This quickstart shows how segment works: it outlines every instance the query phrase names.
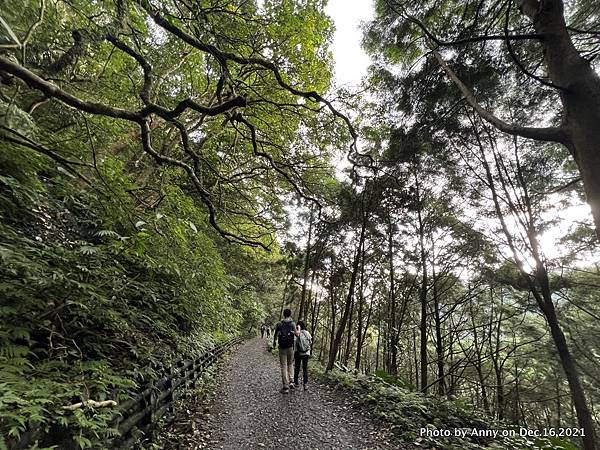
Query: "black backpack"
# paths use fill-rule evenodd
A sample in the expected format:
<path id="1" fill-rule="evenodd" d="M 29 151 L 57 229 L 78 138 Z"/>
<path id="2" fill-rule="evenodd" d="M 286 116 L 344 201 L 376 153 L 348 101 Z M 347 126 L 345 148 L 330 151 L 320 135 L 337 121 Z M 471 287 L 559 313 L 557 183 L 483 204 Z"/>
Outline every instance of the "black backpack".
<path id="1" fill-rule="evenodd" d="M 293 321 L 282 321 L 280 324 L 280 328 L 278 338 L 278 344 L 280 349 L 291 348 L 294 344 L 294 329 L 295 325 Z"/>

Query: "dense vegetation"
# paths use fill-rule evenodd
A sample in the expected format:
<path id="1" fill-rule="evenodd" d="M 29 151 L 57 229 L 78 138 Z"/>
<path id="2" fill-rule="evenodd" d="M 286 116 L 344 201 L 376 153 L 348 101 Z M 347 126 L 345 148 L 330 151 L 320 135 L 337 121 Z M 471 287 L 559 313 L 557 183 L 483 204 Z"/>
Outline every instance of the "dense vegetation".
<path id="1" fill-rule="evenodd" d="M 374 59 L 364 86 L 355 92 L 334 90 L 329 48 L 333 27 L 321 0 L 285 1 L 21 1 L 8 0 L 0 12 L 0 437 L 0 449 L 26 436 L 47 446 L 65 424 L 81 448 L 96 446 L 115 431 L 107 427 L 113 408 L 63 409 L 82 400 L 120 400 L 175 361 L 197 355 L 213 343 L 252 329 L 265 320 L 274 323 L 285 305 L 306 321 L 315 339 L 314 356 L 328 368 L 374 374 L 395 386 L 341 378 L 354 392 L 384 418 L 386 409 L 405 439 L 426 422 L 436 427 L 471 426 L 576 427 L 585 431 L 585 438 L 553 440 L 556 449 L 575 444 L 594 450 L 598 426 L 600 327 L 598 248 L 598 130 L 600 87 L 597 63 L 598 10 L 593 2 L 531 1 L 511 1 L 375 2 L 376 18 L 364 29 L 364 46 Z"/>
<path id="2" fill-rule="evenodd" d="M 186 2 L 164 4 L 160 13 L 150 3 L 16 2 L 1 11 L 5 35 L 2 58 L 0 184 L 0 280 L 2 294 L 0 344 L 0 419 L 4 446 L 15 442 L 25 431 L 47 430 L 51 424 L 69 425 L 82 448 L 115 432 L 105 427 L 113 412 L 110 408 L 69 412 L 62 408 L 84 400 L 124 399 L 136 385 L 162 372 L 171 362 L 195 356 L 213 343 L 257 326 L 279 299 L 286 261 L 274 239 L 285 224 L 282 205 L 290 201 L 290 192 L 304 193 L 317 188 L 328 175 L 327 157 L 314 138 L 298 132 L 325 125 L 311 107 L 296 101 L 299 96 L 313 97 L 298 90 L 327 90 L 330 76 L 326 47 L 330 25 L 317 2 L 298 5 L 265 4 L 260 13 L 252 3 L 227 6 L 217 2 L 202 9 L 181 12 Z M 254 58 L 257 52 L 268 52 L 282 68 L 280 72 L 268 61 L 240 62 L 240 58 Z M 10 67 L 21 67 L 21 72 L 10 74 Z M 322 133 L 323 141 L 334 133 Z M 297 33 L 299 22 L 306 31 Z"/>
<path id="3" fill-rule="evenodd" d="M 336 371 L 323 372 L 316 370 L 321 382 L 335 390 L 341 391 L 349 395 L 355 407 L 368 411 L 370 415 L 387 425 L 399 440 L 421 447 L 449 450 L 474 449 L 482 448 L 535 450 L 540 448 L 562 450 L 574 450 L 576 446 L 557 437 L 534 437 L 525 435 L 528 429 L 506 421 L 491 417 L 482 410 L 474 408 L 472 404 L 445 398 L 441 396 L 425 396 L 402 385 L 401 381 L 383 371 L 368 375 Z"/>

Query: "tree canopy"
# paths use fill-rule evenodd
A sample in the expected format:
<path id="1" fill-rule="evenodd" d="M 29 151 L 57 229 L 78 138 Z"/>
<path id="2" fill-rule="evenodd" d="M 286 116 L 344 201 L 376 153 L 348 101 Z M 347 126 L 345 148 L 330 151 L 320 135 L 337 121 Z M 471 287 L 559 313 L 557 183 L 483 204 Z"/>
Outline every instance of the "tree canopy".
<path id="1" fill-rule="evenodd" d="M 335 28 L 322 0 L 206 0 L 6 1 L 0 13 L 0 392 L 0 449 L 70 445 L 96 449 L 117 433 L 110 426 L 115 409 L 64 409 L 77 402 L 128 399 L 146 382 L 157 379 L 170 367 L 234 336 L 255 332 L 264 323 L 274 326 L 287 306 L 313 335 L 313 361 L 395 428 L 401 438 L 414 443 L 416 426 L 550 429 L 582 429 L 579 435 L 496 442 L 489 448 L 597 449 L 600 354 L 598 241 L 600 226 L 600 101 L 598 8 L 592 1 L 374 1 L 375 18 L 363 27 L 362 41 L 373 62 L 361 87 L 336 89 L 331 44 Z M 446 440 L 424 442 L 435 448 L 482 448 L 482 442 Z"/>

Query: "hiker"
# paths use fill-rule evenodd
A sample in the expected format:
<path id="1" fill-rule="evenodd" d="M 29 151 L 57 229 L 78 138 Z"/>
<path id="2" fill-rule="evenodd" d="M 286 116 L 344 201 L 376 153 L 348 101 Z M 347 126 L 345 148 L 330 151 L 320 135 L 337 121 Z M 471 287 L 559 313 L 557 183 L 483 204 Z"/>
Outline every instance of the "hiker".
<path id="1" fill-rule="evenodd" d="M 266 328 L 266 332 L 267 338 L 269 338 L 271 333 L 271 329 L 270 325 L 267 325 Z"/>
<path id="2" fill-rule="evenodd" d="M 281 373 L 283 386 L 281 390 L 282 393 L 289 393 L 289 390 L 295 387 L 292 382 L 293 374 L 293 368 L 294 346 L 296 326 L 291 317 L 292 313 L 290 309 L 286 308 L 283 312 L 283 320 L 278 323 L 275 328 L 273 340 L 273 348 L 277 340 L 279 351 L 279 356 Z"/>
<path id="3" fill-rule="evenodd" d="M 304 390 L 308 391 L 308 360 L 310 357 L 311 352 L 312 336 L 306 328 L 304 321 L 298 321 L 296 329 L 296 341 L 294 359 L 295 363 L 294 378 L 294 383 L 295 387 L 299 387 L 299 377 L 300 365 L 302 365 Z"/>
<path id="4" fill-rule="evenodd" d="M 266 328 L 264 324 L 262 324 L 260 328 L 261 335 L 261 339 L 265 338 L 264 337 L 264 333 L 265 335 Z"/>

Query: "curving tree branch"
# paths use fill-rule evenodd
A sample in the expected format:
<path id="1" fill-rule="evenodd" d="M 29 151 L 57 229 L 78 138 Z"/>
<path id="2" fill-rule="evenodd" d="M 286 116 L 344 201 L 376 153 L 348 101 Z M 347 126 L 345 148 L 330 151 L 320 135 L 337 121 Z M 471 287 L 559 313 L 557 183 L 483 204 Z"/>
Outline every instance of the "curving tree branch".
<path id="1" fill-rule="evenodd" d="M 244 237 L 236 235 L 225 230 L 219 225 L 216 219 L 216 210 L 210 198 L 210 194 L 204 187 L 198 178 L 193 168 L 189 165 L 177 159 L 158 153 L 153 147 L 151 141 L 151 132 L 147 121 L 144 119 L 139 122 L 141 133 L 141 140 L 144 151 L 153 157 L 159 163 L 166 163 L 181 168 L 185 171 L 192 181 L 203 202 L 207 207 L 209 214 L 209 223 L 222 237 L 231 242 L 235 242 L 254 247 L 261 247 L 268 251 L 268 246 L 264 245 L 263 243 L 246 239 Z"/>
<path id="2" fill-rule="evenodd" d="M 190 96 L 169 107 L 159 104 L 159 99 L 153 98 L 158 80 L 149 61 L 142 52 L 126 42 L 119 33 L 124 26 L 124 1 L 118 0 L 117 5 L 117 19 L 99 32 L 92 33 L 85 30 L 76 30 L 72 32 L 75 43 L 54 65 L 81 53 L 88 43 L 106 41 L 135 61 L 141 70 L 143 81 L 137 92 L 143 104 L 139 109 L 123 107 L 88 100 L 70 92 L 10 58 L 0 55 L 0 71 L 25 83 L 30 88 L 43 94 L 43 101 L 54 99 L 81 112 L 135 123 L 141 130 L 133 135 L 141 141 L 143 151 L 160 164 L 166 164 L 180 168 L 187 174 L 202 202 L 208 210 L 209 222 L 216 231 L 228 241 L 267 248 L 262 242 L 249 239 L 226 230 L 218 222 L 215 201 L 219 194 L 210 192 L 202 180 L 204 170 L 217 173 L 217 178 L 231 185 L 231 181 L 210 167 L 209 159 L 205 160 L 197 152 L 196 143 L 192 143 L 190 137 L 194 130 L 183 116 L 189 111 L 199 114 L 201 124 L 206 117 L 224 116 L 223 126 L 229 122 L 239 134 L 251 142 L 254 156 L 265 162 L 264 170 L 271 169 L 284 179 L 298 195 L 320 206 L 319 202 L 297 180 L 299 174 L 291 164 L 276 161 L 269 153 L 261 149 L 255 126 L 236 110 L 247 106 L 249 102 L 244 96 L 235 94 L 234 86 L 238 81 L 237 76 L 229 72 L 231 65 L 241 65 L 243 70 L 265 72 L 272 75 L 277 87 L 295 96 L 321 105 L 315 108 L 302 102 L 295 104 L 288 102 L 278 103 L 256 93 L 252 86 L 247 87 L 248 95 L 256 95 L 251 104 L 263 103 L 284 111 L 303 110 L 317 113 L 325 109 L 332 113 L 334 120 L 341 119 L 345 124 L 352 138 L 351 151 L 356 151 L 357 134 L 349 118 L 337 110 L 331 102 L 316 92 L 302 90 L 287 82 L 282 72 L 273 62 L 257 57 L 247 57 L 224 51 L 193 36 L 179 26 L 168 20 L 146 0 L 133 0 L 157 25 L 182 42 L 214 58 L 221 68 L 215 94 L 210 99 L 207 105 L 200 104 Z M 167 123 L 178 132 L 181 147 L 185 155 L 181 158 L 172 157 L 163 150 L 157 150 L 152 146 L 151 135 L 157 117 L 161 123 Z M 228 95 L 223 95 L 223 89 L 226 84 L 232 88 Z M 241 125 L 250 132 L 245 133 L 235 125 Z M 258 225 L 262 227 L 251 214 L 246 214 Z M 171 149 L 177 139 L 172 139 Z"/>
<path id="3" fill-rule="evenodd" d="M 469 104 L 474 108 L 478 115 L 499 130 L 506 133 L 536 140 L 561 143 L 568 146 L 570 142 L 569 134 L 564 127 L 546 127 L 542 128 L 534 127 L 524 127 L 514 124 L 510 124 L 502 120 L 486 109 L 478 102 L 470 89 L 465 85 L 442 57 L 438 51 L 434 50 L 432 52 L 439 64 L 453 82 L 459 89 Z"/>
<path id="4" fill-rule="evenodd" d="M 385 0 L 387 5 L 394 13 L 415 25 L 424 33 L 428 40 L 429 40 L 439 47 L 447 47 L 463 45 L 473 43 L 489 41 L 501 41 L 538 40 L 542 40 L 544 36 L 538 33 L 510 34 L 506 33 L 503 35 L 484 35 L 450 41 L 445 40 L 440 38 L 435 35 L 426 27 L 424 23 L 413 16 L 399 9 L 405 10 L 401 4 L 392 4 L 389 0 Z"/>
<path id="5" fill-rule="evenodd" d="M 523 64 L 518 57 L 512 45 L 511 40 L 509 37 L 508 25 L 509 23 L 509 17 L 512 6 L 512 0 L 508 0 L 506 14 L 505 12 L 504 31 L 505 41 L 509 54 L 514 62 L 517 66 L 525 75 L 546 86 L 563 91 L 566 89 L 542 78 L 529 71 Z"/>
<path id="6" fill-rule="evenodd" d="M 222 51 L 215 46 L 201 41 L 183 30 L 162 16 L 161 12 L 153 9 L 148 0 L 138 0 L 138 4 L 145 10 L 156 24 L 167 31 L 193 47 L 212 56 L 216 59 L 227 74 L 229 61 L 244 65 L 254 65 L 262 67 L 269 70 L 274 76 L 279 86 L 286 90 L 292 94 L 315 102 L 325 104 L 331 113 L 336 117 L 342 120 L 346 124 L 353 139 L 352 148 L 356 150 L 356 143 L 358 139 L 358 135 L 352 123 L 348 117 L 337 110 L 330 101 L 325 98 L 315 91 L 304 91 L 293 86 L 285 81 L 279 69 L 273 62 L 257 57 L 243 57 L 233 53 Z"/>

